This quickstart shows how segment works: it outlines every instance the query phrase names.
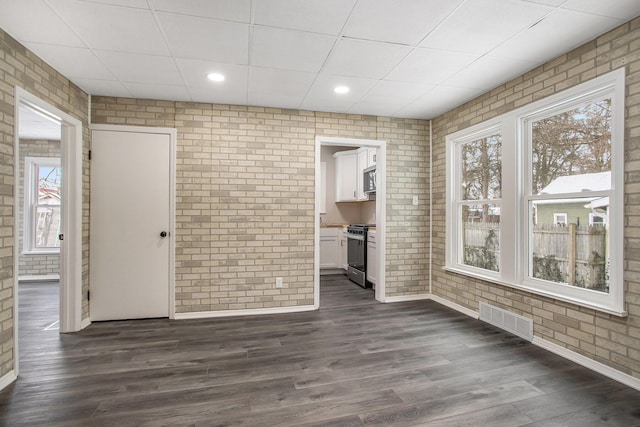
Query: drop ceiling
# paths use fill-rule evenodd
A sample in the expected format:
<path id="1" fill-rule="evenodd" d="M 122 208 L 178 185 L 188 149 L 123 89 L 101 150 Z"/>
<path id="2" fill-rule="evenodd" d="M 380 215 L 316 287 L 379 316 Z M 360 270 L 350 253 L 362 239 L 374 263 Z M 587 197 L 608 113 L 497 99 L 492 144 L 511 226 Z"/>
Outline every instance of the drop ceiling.
<path id="1" fill-rule="evenodd" d="M 0 27 L 88 93 L 95 95 L 262 106 L 425 119 L 437 116 L 640 15 L 640 0 L 217 0 L 0 0 Z M 223 73 L 226 81 L 214 84 L 205 78 L 208 72 Z M 332 91 L 336 85 L 347 85 L 351 91 L 340 96 Z"/>

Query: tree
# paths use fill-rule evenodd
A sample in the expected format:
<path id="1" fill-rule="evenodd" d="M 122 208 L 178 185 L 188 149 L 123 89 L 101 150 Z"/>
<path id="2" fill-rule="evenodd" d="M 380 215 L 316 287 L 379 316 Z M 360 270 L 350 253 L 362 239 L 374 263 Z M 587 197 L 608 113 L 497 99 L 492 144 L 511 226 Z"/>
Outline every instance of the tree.
<path id="1" fill-rule="evenodd" d="M 532 191 L 536 195 L 553 180 L 562 176 L 609 171 L 611 167 L 611 99 L 606 99 L 587 104 L 581 107 L 536 121 L 532 124 Z"/>
<path id="2" fill-rule="evenodd" d="M 502 180 L 501 167 L 501 135 L 497 134 L 486 137 L 464 144 L 462 148 L 462 163 L 463 177 L 462 182 L 464 195 L 463 196 L 464 200 L 482 200 L 499 199 L 501 196 L 501 184 Z M 486 223 L 489 219 L 489 205 L 485 203 L 482 206 L 482 221 Z"/>

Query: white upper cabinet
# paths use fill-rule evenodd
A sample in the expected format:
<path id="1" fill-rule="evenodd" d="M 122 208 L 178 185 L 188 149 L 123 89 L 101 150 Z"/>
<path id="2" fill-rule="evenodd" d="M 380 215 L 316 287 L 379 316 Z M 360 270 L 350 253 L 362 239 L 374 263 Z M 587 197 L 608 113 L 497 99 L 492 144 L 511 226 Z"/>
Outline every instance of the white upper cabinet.
<path id="1" fill-rule="evenodd" d="M 320 167 L 321 176 L 320 181 L 321 188 L 320 193 L 319 213 L 322 214 L 326 213 L 326 197 L 327 191 L 326 193 L 327 179 L 327 166 L 326 162 L 321 162 Z"/>
<path id="2" fill-rule="evenodd" d="M 358 150 L 351 150 L 334 153 L 336 174 L 336 202 L 352 202 L 358 200 L 358 180 L 357 176 L 358 168 Z"/>
<path id="3" fill-rule="evenodd" d="M 364 193 L 364 185 L 363 174 L 365 169 L 375 165 L 376 157 L 376 148 L 371 148 L 363 147 L 356 150 L 342 151 L 334 153 L 336 174 L 336 202 L 346 202 L 365 201 L 369 200 L 369 196 Z"/>
<path id="4" fill-rule="evenodd" d="M 368 160 L 368 166 L 366 167 L 370 167 L 376 165 L 377 151 L 377 149 L 375 148 L 367 148 Z"/>
<path id="5" fill-rule="evenodd" d="M 368 195 L 364 193 L 364 185 L 363 174 L 364 170 L 368 167 L 368 148 L 361 148 L 357 150 L 358 156 L 358 164 L 357 187 L 357 201 L 364 201 L 368 200 Z"/>

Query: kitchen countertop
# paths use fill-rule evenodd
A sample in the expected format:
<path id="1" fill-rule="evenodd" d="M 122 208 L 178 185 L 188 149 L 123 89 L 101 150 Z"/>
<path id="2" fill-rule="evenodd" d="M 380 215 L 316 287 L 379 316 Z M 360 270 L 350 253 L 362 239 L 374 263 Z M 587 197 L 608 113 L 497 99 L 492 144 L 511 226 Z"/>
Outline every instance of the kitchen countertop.
<path id="1" fill-rule="evenodd" d="M 321 223 L 320 226 L 320 228 L 343 228 L 349 226 L 346 224 L 337 224 L 325 223 Z"/>

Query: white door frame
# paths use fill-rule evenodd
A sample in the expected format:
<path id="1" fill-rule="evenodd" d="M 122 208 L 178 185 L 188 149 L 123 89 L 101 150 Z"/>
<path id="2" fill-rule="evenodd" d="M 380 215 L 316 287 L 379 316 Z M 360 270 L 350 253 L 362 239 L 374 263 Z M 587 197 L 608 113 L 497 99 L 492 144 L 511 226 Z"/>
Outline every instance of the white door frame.
<path id="1" fill-rule="evenodd" d="M 19 363 L 18 342 L 18 290 L 19 276 L 18 272 L 19 244 L 17 240 L 19 235 L 19 210 L 23 208 L 17 201 L 19 182 L 19 109 L 20 105 L 27 105 L 43 111 L 59 120 L 62 126 L 61 150 L 62 178 L 62 203 L 61 210 L 64 241 L 61 245 L 60 254 L 60 333 L 79 331 L 87 325 L 82 324 L 82 175 L 83 130 L 82 122 L 16 85 L 15 89 L 14 120 L 14 250 L 14 316 L 13 320 L 14 330 L 14 369 L 17 376 Z"/>
<path id="2" fill-rule="evenodd" d="M 376 192 L 376 239 L 378 259 L 376 275 L 375 298 L 381 302 L 386 302 L 386 277 L 385 273 L 386 257 L 386 162 L 387 141 L 382 140 L 375 140 L 347 138 L 316 136 L 315 159 L 315 189 L 314 252 L 314 308 L 318 309 L 320 305 L 320 261 L 319 257 L 320 249 L 320 194 L 322 185 L 320 174 L 321 152 L 322 146 L 347 146 L 356 148 L 363 147 L 376 148 L 376 177 L 377 181 Z"/>
<path id="3" fill-rule="evenodd" d="M 177 129 L 173 128 L 115 125 L 105 125 L 93 124 L 89 126 L 91 131 L 96 130 L 117 132 L 142 133 L 168 135 L 170 140 L 170 176 L 169 201 L 170 205 L 169 232 L 169 309 L 169 319 L 175 319 L 175 273 L 176 231 L 176 157 L 177 135 Z"/>

